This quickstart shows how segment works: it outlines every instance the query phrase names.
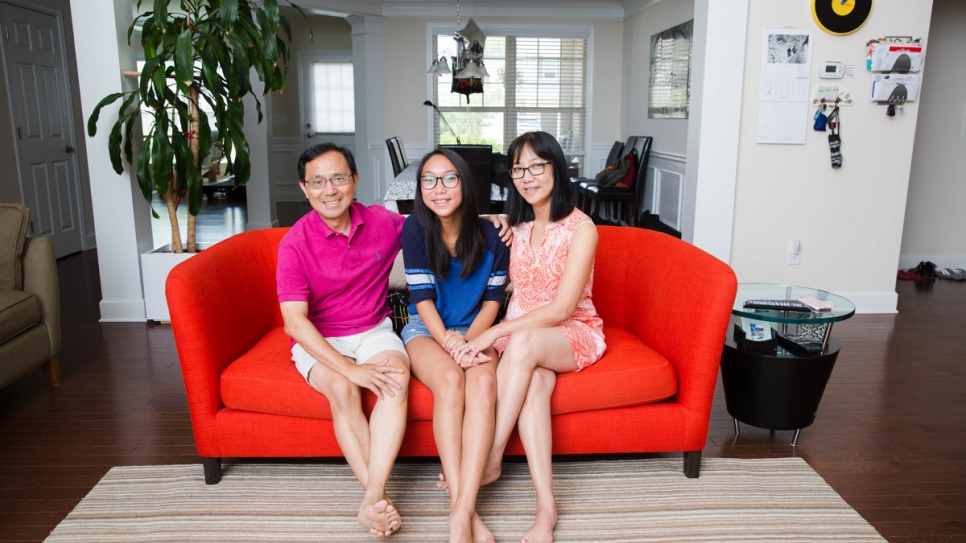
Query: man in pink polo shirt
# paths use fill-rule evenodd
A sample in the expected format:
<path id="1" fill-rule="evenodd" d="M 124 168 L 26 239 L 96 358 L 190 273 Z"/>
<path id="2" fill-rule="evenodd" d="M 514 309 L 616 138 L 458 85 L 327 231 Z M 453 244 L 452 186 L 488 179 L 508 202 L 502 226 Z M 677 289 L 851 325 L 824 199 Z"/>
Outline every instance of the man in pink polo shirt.
<path id="1" fill-rule="evenodd" d="M 366 491 L 357 519 L 376 538 L 386 537 L 401 528 L 401 518 L 384 489 L 405 433 L 410 372 L 409 361 L 403 344 L 393 331 L 386 302 L 389 272 L 400 249 L 403 217 L 380 206 L 367 206 L 352 202 L 359 178 L 351 151 L 333 144 L 320 144 L 302 153 L 298 165 L 301 188 L 314 209 L 293 226 L 278 246 L 277 290 L 286 332 L 293 340 L 293 360 L 306 381 L 329 400 L 336 437 L 350 467 Z M 370 389 L 378 398 L 368 421 L 362 410 L 362 388 Z"/>

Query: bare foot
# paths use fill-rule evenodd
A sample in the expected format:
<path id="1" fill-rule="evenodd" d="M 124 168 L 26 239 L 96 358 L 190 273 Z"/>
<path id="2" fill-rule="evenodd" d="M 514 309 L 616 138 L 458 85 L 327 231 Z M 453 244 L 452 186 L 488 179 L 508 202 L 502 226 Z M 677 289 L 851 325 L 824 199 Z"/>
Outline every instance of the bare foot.
<path id="1" fill-rule="evenodd" d="M 472 522 L 473 539 L 474 543 L 495 543 L 495 539 L 493 535 L 487 527 L 478 513 L 474 512 Z"/>
<path id="2" fill-rule="evenodd" d="M 383 499 L 371 504 L 363 504 L 357 517 L 357 521 L 365 528 L 369 530 L 370 534 L 375 538 L 380 539 L 392 534 L 401 527 L 401 517 L 392 504 L 387 499 Z"/>
<path id="3" fill-rule="evenodd" d="M 473 534 L 472 517 L 468 515 L 461 515 L 451 513 L 447 520 L 447 524 L 450 532 L 449 543 L 473 543 Z"/>
<path id="4" fill-rule="evenodd" d="M 552 543 L 553 539 L 553 531 L 557 520 L 557 516 L 555 508 L 551 509 L 538 509 L 535 515 L 535 519 L 533 524 L 523 537 L 520 543 Z"/>
<path id="5" fill-rule="evenodd" d="M 437 487 L 448 491 L 449 489 L 444 473 L 440 473 L 439 476 L 439 480 L 437 483 Z"/>
<path id="6" fill-rule="evenodd" d="M 484 469 L 481 480 L 481 486 L 494 482 L 501 476 L 502 470 L 502 457 L 494 462 L 488 461 Z"/>

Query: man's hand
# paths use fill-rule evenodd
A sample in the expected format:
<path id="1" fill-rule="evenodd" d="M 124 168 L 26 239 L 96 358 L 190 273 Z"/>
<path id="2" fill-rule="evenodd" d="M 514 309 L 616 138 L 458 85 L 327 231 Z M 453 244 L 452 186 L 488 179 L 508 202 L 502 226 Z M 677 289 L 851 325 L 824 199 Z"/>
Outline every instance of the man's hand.
<path id="1" fill-rule="evenodd" d="M 512 245 L 513 232 L 505 215 L 481 215 L 481 217 L 488 219 L 494 226 L 500 229 L 499 235 L 502 241 L 508 246 Z"/>
<path id="2" fill-rule="evenodd" d="M 389 358 L 380 362 L 364 364 L 353 364 L 346 377 L 355 385 L 369 389 L 381 400 L 386 396 L 393 397 L 396 391 L 401 390 L 402 386 L 391 375 L 405 373 L 403 369 L 388 364 Z"/>

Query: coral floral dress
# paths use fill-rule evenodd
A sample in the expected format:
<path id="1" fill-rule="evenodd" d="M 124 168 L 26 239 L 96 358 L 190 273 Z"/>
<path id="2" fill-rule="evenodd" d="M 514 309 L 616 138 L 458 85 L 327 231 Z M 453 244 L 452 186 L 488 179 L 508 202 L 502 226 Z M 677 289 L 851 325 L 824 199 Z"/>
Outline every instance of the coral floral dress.
<path id="1" fill-rule="evenodd" d="M 539 253 L 534 255 L 530 243 L 533 221 L 521 223 L 513 227 L 514 242 L 511 248 L 509 275 L 513 288 L 513 293 L 507 309 L 506 320 L 512 320 L 551 302 L 554 298 L 565 267 L 573 234 L 579 226 L 592 220 L 577 208 L 563 220 L 549 223 L 545 230 Z M 591 298 L 593 266 L 579 301 L 570 319 L 555 326 L 569 339 L 579 371 L 595 363 L 606 349 L 602 320 L 597 313 Z M 502 355 L 509 337 L 502 337 L 495 342 L 494 347 Z"/>

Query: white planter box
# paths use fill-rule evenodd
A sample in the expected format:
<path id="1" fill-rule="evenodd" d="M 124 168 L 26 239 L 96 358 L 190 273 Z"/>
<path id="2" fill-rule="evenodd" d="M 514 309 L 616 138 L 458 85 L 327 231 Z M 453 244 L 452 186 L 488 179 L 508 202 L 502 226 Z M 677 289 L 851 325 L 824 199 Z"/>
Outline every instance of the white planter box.
<path id="1" fill-rule="evenodd" d="M 166 245 L 150 252 L 141 254 L 141 269 L 146 319 L 161 322 L 171 322 L 165 295 L 165 282 L 170 271 L 178 264 L 198 253 L 170 253 L 170 245 Z M 199 244 L 199 250 L 207 248 L 207 245 Z"/>

